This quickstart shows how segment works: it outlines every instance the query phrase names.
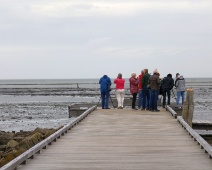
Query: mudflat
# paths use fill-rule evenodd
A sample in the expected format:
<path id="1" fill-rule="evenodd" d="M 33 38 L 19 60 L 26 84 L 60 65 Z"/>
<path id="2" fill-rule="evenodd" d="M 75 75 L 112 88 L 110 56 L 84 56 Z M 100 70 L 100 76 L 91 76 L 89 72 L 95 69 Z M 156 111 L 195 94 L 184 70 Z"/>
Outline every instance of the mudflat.
<path id="1" fill-rule="evenodd" d="M 94 103 L 98 102 L 100 97 L 100 93 L 98 88 L 72 88 L 50 87 L 46 88 L 40 87 L 29 87 L 21 86 L 21 88 L 8 87 L 6 88 L 0 88 L 0 131 L 16 131 L 25 130 L 23 131 L 33 130 L 37 127 L 44 128 L 57 128 L 61 126 L 72 122 L 74 118 L 69 118 L 68 110 L 68 106 L 74 103 Z M 195 98 L 194 96 L 195 103 L 194 120 L 206 120 L 212 122 L 212 83 L 200 84 L 192 84 L 187 87 L 192 87 L 194 90 Z M 171 102 L 175 102 L 176 93 L 175 88 L 172 93 Z M 125 96 L 130 97 L 131 95 L 128 88 L 125 91 Z M 111 92 L 111 96 L 115 98 L 116 93 L 114 87 Z"/>

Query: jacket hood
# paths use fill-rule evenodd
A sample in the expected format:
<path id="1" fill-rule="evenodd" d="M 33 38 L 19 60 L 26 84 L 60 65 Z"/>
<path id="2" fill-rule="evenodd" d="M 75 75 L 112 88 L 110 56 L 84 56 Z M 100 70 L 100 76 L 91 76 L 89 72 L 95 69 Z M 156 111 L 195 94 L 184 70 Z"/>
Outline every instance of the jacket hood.
<path id="1" fill-rule="evenodd" d="M 169 74 L 166 76 L 172 78 L 172 74 Z"/>

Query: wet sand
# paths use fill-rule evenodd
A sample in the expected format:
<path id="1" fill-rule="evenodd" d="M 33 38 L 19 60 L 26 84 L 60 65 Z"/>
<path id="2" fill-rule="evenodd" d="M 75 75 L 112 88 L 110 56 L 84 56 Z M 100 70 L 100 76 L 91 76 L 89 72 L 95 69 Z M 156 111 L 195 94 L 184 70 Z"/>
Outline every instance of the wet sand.
<path id="1" fill-rule="evenodd" d="M 68 107 L 69 103 L 52 103 L 48 102 L 50 103 L 26 103 L 24 104 L 16 103 L 0 104 L 0 130 L 3 131 L 16 131 L 16 132 L 21 130 L 28 131 L 34 130 L 36 127 L 45 128 L 57 128 L 63 125 L 70 123 L 73 119 L 74 118 L 70 119 L 68 117 Z"/>
<path id="2" fill-rule="evenodd" d="M 46 128 L 57 128 L 68 123 L 72 122 L 74 118 L 69 119 L 68 114 L 68 106 L 74 103 L 82 103 L 80 102 L 91 103 L 98 102 L 100 95 L 98 88 L 58 88 L 54 87 L 50 88 L 32 88 L 29 87 L 25 88 L 0 88 L 0 131 L 16 131 L 25 130 L 23 131 L 33 130 L 37 127 Z M 203 120 L 212 121 L 212 87 L 210 84 L 206 86 L 193 86 L 195 93 L 195 105 L 194 120 Z M 126 90 L 126 97 L 131 97 L 129 90 Z M 115 89 L 111 93 L 111 97 L 115 97 Z M 175 102 L 174 96 L 172 92 L 172 102 Z"/>

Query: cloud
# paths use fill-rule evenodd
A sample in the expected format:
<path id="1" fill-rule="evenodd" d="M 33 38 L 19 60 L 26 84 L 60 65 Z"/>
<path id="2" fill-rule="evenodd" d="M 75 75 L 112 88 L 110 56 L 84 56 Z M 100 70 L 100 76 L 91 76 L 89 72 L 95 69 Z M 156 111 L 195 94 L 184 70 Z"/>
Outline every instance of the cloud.
<path id="1" fill-rule="evenodd" d="M 173 73 L 180 70 L 189 76 L 201 74 L 198 70 L 194 69 L 195 73 L 186 65 L 194 56 L 194 68 L 199 67 L 196 57 L 204 63 L 204 71 L 209 65 L 207 60 L 212 52 L 211 46 L 212 42 L 212 1 L 206 0 L 180 0 L 176 1 L 168 0 L 103 0 L 88 0 L 90 1 L 76 0 L 69 1 L 63 0 L 39 0 L 35 1 L 29 0 L 17 1 L 11 0 L 6 3 L 0 2 L 0 17 L 1 21 L 0 26 L 0 71 L 5 73 L 4 77 L 22 77 L 30 77 L 32 72 L 34 77 L 51 78 L 71 77 L 76 78 L 81 77 L 85 78 L 85 72 L 90 75 L 86 77 L 98 77 L 100 73 L 107 72 L 113 77 L 121 71 L 126 75 L 133 71 L 140 72 L 140 68 L 147 67 L 151 70 L 158 68 L 162 73 L 167 74 L 167 71 L 173 69 Z M 24 73 L 25 68 L 30 69 L 30 72 Z M 9 64 L 15 71 L 9 70 Z M 69 75 L 68 72 L 72 72 L 76 74 Z M 48 70 L 48 74 L 41 74 Z M 82 71 L 76 72 L 79 67 Z M 54 70 L 56 67 L 61 69 Z M 40 66 L 38 70 L 36 66 Z"/>
<path id="2" fill-rule="evenodd" d="M 112 16 L 110 17 L 119 16 L 131 16 L 136 15 L 139 13 L 143 13 L 159 11 L 167 10 L 170 11 L 184 11 L 191 10 L 195 11 L 206 10 L 210 10 L 211 2 L 208 1 L 204 3 L 198 1 L 194 2 L 188 1 L 136 1 L 128 1 L 120 2 L 115 1 L 111 2 L 111 1 L 107 2 L 99 1 L 90 2 L 70 1 L 72 2 L 66 1 L 58 1 L 60 2 L 51 3 L 36 5 L 31 6 L 32 13 L 35 15 L 40 15 L 46 17 L 77 17 L 100 16 Z"/>
<path id="3" fill-rule="evenodd" d="M 73 1 L 62 0 L 50 1 L 46 0 L 40 1 L 25 0 L 17 2 L 15 1 L 10 1 L 6 3 L 1 3 L 1 8 L 4 13 L 10 15 L 14 15 L 14 17 L 21 17 L 25 18 L 30 17 L 61 17 L 59 18 L 68 17 L 79 17 L 98 16 L 96 15 L 103 16 L 121 16 L 136 15 L 137 13 L 159 11 L 157 10 L 164 11 L 162 10 L 177 11 L 181 10 L 183 11 L 192 10 L 196 11 L 203 10 L 211 10 L 212 2 L 209 0 L 177 0 L 179 1 L 171 0 L 131 0 L 133 1 L 125 0 L 122 1 L 118 0 L 112 0 L 114 1 L 109 0 L 105 1 L 99 0 L 98 1 L 94 0 L 87 1 L 81 0 L 71 0 Z"/>

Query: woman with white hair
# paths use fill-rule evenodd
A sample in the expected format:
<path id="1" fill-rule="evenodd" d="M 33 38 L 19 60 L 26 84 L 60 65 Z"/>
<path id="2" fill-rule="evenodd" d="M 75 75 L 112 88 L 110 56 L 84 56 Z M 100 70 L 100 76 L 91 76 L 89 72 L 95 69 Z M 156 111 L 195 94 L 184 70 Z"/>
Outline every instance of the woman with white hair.
<path id="1" fill-rule="evenodd" d="M 135 106 L 137 96 L 138 90 L 138 84 L 139 82 L 137 78 L 136 77 L 136 73 L 133 72 L 131 75 L 131 78 L 129 79 L 130 85 L 130 92 L 133 96 L 132 103 L 132 109 L 134 110 L 138 110 Z"/>

